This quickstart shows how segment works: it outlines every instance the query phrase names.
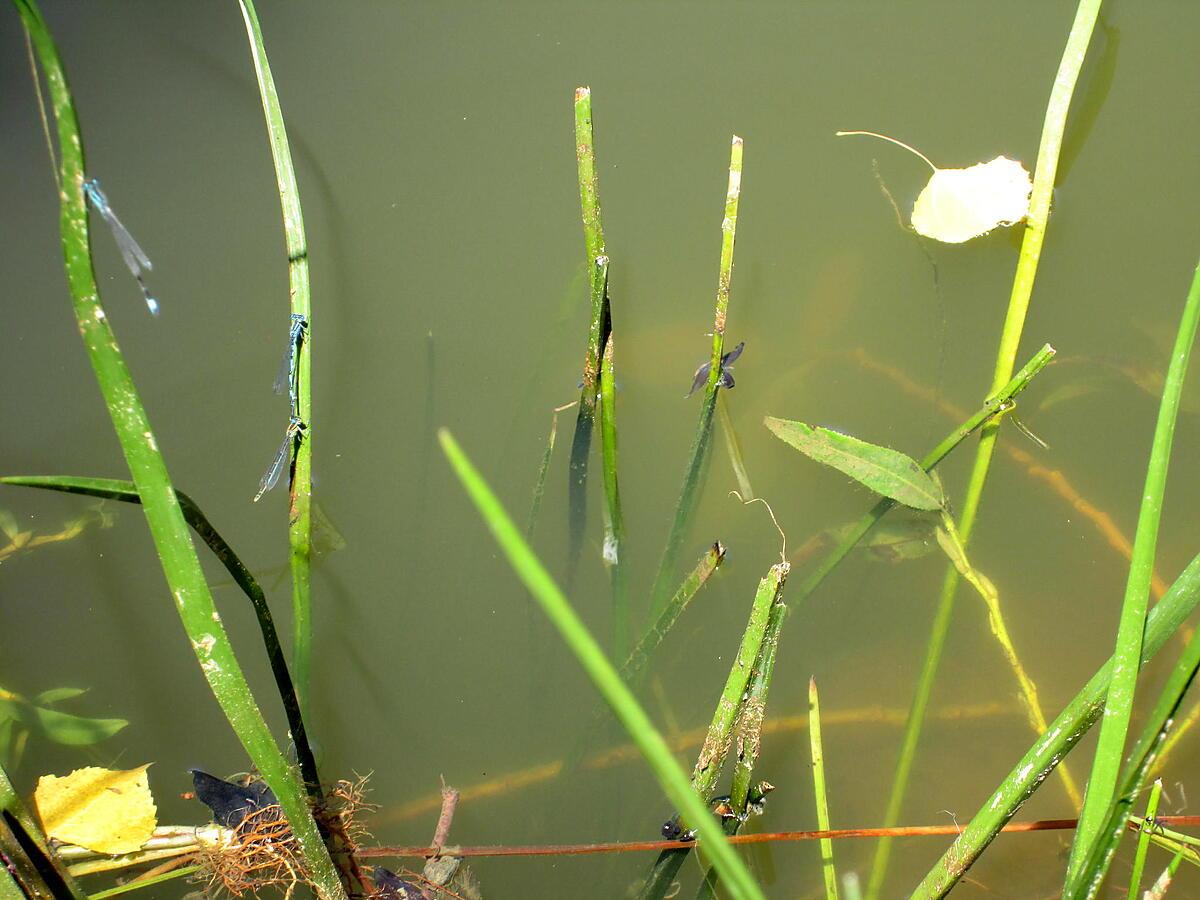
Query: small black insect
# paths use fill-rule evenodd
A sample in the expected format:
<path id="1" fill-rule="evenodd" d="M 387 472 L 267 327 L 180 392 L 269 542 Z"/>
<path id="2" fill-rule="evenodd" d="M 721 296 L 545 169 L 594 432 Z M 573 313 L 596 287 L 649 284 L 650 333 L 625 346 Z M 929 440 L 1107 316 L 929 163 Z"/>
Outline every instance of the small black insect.
<path id="1" fill-rule="evenodd" d="M 732 365 L 744 351 L 745 341 L 738 343 L 734 349 L 722 355 L 721 362 L 721 372 L 717 382 L 720 387 L 733 388 L 735 383 L 731 370 Z M 709 377 L 712 364 L 710 360 L 696 369 L 692 385 L 686 397 L 690 396 L 705 385 Z"/>

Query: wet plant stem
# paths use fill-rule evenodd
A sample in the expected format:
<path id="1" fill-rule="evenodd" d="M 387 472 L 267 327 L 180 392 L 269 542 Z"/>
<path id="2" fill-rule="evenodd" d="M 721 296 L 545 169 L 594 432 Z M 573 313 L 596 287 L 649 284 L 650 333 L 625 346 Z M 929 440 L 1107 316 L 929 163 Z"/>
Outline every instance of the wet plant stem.
<path id="1" fill-rule="evenodd" d="M 651 619 L 658 617 L 669 598 L 668 592 L 675 576 L 676 561 L 699 495 L 701 477 L 711 444 L 713 419 L 721 374 L 721 362 L 730 295 L 743 164 L 743 140 L 735 134 L 732 138 L 727 190 L 721 227 L 722 239 L 713 327 L 711 363 L 698 421 L 682 488 L 677 501 L 672 523 L 651 591 Z"/>
<path id="2" fill-rule="evenodd" d="M 298 187 L 285 125 L 253 0 L 239 0 L 246 28 L 264 112 L 281 205 L 288 268 L 290 305 L 289 318 L 280 317 L 281 328 L 294 315 L 302 316 L 306 326 L 303 338 L 295 349 L 297 408 L 291 412 L 305 424 L 304 439 L 294 442 L 289 510 L 289 557 L 292 579 L 293 635 L 293 667 L 301 708 L 307 712 L 311 682 L 312 644 L 311 555 L 311 470 L 313 429 L 311 387 L 313 325 L 310 288 L 308 251 Z"/>
<path id="3" fill-rule="evenodd" d="M 566 584 L 570 588 L 581 551 L 586 523 L 587 494 L 586 489 L 588 464 L 598 396 L 601 355 L 611 329 L 611 320 L 607 293 L 608 281 L 608 259 L 606 255 L 595 154 L 590 87 L 578 87 L 575 92 L 574 106 L 576 154 L 587 267 L 590 287 L 591 315 L 585 352 L 579 408 L 572 443 L 569 467 L 568 500 L 568 551 Z"/>

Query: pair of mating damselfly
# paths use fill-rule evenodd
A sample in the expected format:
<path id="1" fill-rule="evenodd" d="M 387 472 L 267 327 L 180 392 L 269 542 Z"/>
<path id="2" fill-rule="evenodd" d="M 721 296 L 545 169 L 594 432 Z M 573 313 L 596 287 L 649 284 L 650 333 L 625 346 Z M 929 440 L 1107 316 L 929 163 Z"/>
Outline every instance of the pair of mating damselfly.
<path id="1" fill-rule="evenodd" d="M 82 187 L 88 200 L 97 213 L 109 226 L 124 262 L 141 289 L 150 312 L 156 316 L 159 312 L 159 304 L 151 294 L 143 279 L 143 274 L 152 270 L 152 264 L 140 246 L 113 211 L 97 179 L 91 179 L 83 183 Z"/>
<path id="2" fill-rule="evenodd" d="M 254 501 L 258 500 L 278 483 L 286 463 L 290 463 L 293 453 L 303 439 L 306 426 L 300 417 L 298 355 L 306 336 L 308 324 L 305 316 L 297 313 L 291 313 L 288 342 L 274 385 L 275 392 L 281 394 L 286 391 L 289 397 L 289 423 L 283 440 L 271 464 L 261 479 Z"/>

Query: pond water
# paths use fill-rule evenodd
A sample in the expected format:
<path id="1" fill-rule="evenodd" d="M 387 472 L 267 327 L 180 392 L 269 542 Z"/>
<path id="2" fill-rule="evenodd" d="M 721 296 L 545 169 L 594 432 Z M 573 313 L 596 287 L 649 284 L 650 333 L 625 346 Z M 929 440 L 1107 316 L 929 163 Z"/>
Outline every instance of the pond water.
<path id="1" fill-rule="evenodd" d="M 379 843 L 425 844 L 433 830 L 439 777 L 466 791 L 451 836 L 461 843 L 543 844 L 654 838 L 671 811 L 640 759 L 548 778 L 544 767 L 570 755 L 597 702 L 592 688 L 515 579 L 436 448 L 431 428 L 447 425 L 523 523 L 555 406 L 575 400 L 588 317 L 572 130 L 572 90 L 591 85 L 615 328 L 622 487 L 635 608 L 643 610 L 678 493 L 700 401 L 683 397 L 709 349 L 730 135 L 745 138 L 745 170 L 727 339 L 747 343 L 726 398 L 756 493 L 770 502 L 792 549 L 867 510 L 870 494 L 794 452 L 761 426 L 765 414 L 826 425 L 921 457 L 955 424 L 939 403 L 974 410 L 987 390 L 1016 260 L 1019 227 L 959 246 L 925 244 L 898 226 L 880 180 L 906 212 L 928 176 L 924 164 L 889 144 L 833 132 L 869 128 L 909 141 L 942 166 L 964 166 L 1002 154 L 1034 165 L 1045 105 L 1073 14 L 1073 4 L 1007 4 L 266 4 L 259 10 L 297 164 L 313 272 L 315 495 L 346 544 L 317 562 L 314 723 L 327 777 L 371 772 Z M 972 561 L 997 584 L 1015 643 L 1053 716 L 1110 652 L 1127 569 L 1090 511 L 1132 537 L 1163 370 L 1196 257 L 1198 6 L 1160 2 L 1105 7 L 1070 121 L 1045 250 L 1019 360 L 1049 341 L 1060 354 L 1021 400 L 1022 419 L 1050 448 L 1004 429 L 972 546 Z M 236 4 L 49 4 L 45 11 L 69 71 L 92 173 L 156 265 L 150 279 L 163 313 L 152 320 L 105 230 L 93 239 L 103 298 L 173 476 L 262 579 L 287 629 L 285 490 L 250 503 L 288 415 L 270 386 L 287 333 L 287 274 L 275 186 L 254 79 Z M 60 685 L 91 688 L 70 711 L 129 719 L 128 729 L 88 751 L 35 742 L 13 777 L 26 792 L 40 772 L 149 762 L 163 822 L 199 822 L 185 770 L 236 773 L 247 764 L 190 654 L 139 511 L 110 503 L 111 525 L 6 560 L 0 685 L 30 695 Z M 878 825 L 946 562 L 935 553 L 899 564 L 856 554 L 786 621 L 758 772 L 778 787 L 755 830 L 815 828 L 806 732 L 800 726 L 810 674 L 821 687 L 833 826 Z M 54 189 L 16 16 L 1 16 L 0 163 L 9 180 L 0 243 L 8 296 L 0 365 L 3 473 L 127 474 L 66 300 Z M 962 590 L 902 820 L 913 825 L 966 822 L 1032 740 L 1015 687 L 975 596 Z M 737 484 L 719 438 L 680 569 L 720 538 L 729 557 L 655 657 L 645 701 L 657 724 L 674 735 L 706 726 L 759 581 L 780 550 L 767 512 L 729 497 Z M 649 854 L 475 863 L 488 896 L 619 897 L 650 865 Z M 1001 838 L 955 895 L 1049 897 L 1062 882 L 1065 834 Z M 1168 584 L 1195 552 L 1199 384 L 1190 385 L 1178 429 L 1157 567 Z M 610 633 L 599 478 L 593 478 L 584 554 L 569 597 L 597 636 Z M 534 544 L 557 578 L 565 571 L 570 413 L 564 415 Z M 770 897 L 819 896 L 818 848 L 783 843 L 748 854 Z M 272 723 L 281 722 L 247 603 L 226 584 L 215 597 Z M 53 534 L 90 503 L 10 488 L 0 498 L 22 527 Z M 946 848 L 945 837 L 898 841 L 886 896 L 901 896 Z M 1185 739 L 1165 773 L 1174 810 L 1185 806 L 1200 740 Z M 1020 816 L 1071 816 L 1061 784 L 1051 778 Z M 975 441 L 966 442 L 940 469 L 952 500 L 961 501 Z M 839 842 L 838 868 L 868 873 L 874 842 Z M 1088 743 L 1071 760 L 1082 779 Z"/>

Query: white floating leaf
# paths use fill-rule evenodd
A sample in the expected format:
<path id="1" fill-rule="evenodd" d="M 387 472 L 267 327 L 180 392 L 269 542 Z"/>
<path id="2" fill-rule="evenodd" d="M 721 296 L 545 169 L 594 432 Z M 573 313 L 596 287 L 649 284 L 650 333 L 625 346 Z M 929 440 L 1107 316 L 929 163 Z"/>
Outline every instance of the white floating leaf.
<path id="1" fill-rule="evenodd" d="M 937 169 L 917 199 L 912 214 L 912 226 L 920 234 L 946 243 L 960 243 L 985 234 L 1000 226 L 1007 226 L 1022 221 L 1028 213 L 1032 185 L 1029 173 L 1020 162 L 1002 156 L 964 169 Z"/>
<path id="2" fill-rule="evenodd" d="M 888 136 L 866 131 L 838 131 L 838 135 L 865 135 L 877 137 L 903 147 L 921 158 L 933 169 L 933 174 L 915 203 L 911 219 L 912 228 L 919 234 L 947 243 L 961 243 L 989 232 L 998 227 L 1016 224 L 1027 217 L 1032 186 L 1030 175 L 1020 162 L 1001 157 L 963 169 L 940 169 L 915 148 Z"/>

